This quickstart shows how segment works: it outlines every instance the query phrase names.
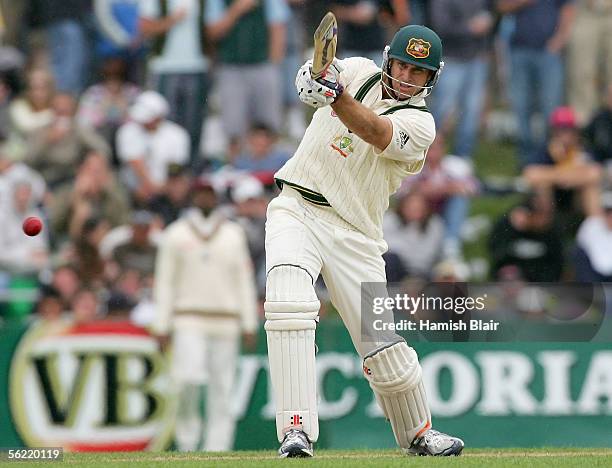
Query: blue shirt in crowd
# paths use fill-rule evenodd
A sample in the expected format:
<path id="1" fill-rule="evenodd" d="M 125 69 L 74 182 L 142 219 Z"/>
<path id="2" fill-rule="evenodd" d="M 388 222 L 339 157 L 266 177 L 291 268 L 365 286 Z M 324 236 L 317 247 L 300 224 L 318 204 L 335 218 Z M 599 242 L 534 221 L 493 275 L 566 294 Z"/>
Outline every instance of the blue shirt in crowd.
<path id="1" fill-rule="evenodd" d="M 511 45 L 515 47 L 521 47 L 535 49 L 541 49 L 545 48 L 548 41 L 553 35 L 556 27 L 558 23 L 561 9 L 564 5 L 574 0 L 536 0 L 535 2 L 515 13 L 515 26 L 514 31 L 511 37 Z"/>

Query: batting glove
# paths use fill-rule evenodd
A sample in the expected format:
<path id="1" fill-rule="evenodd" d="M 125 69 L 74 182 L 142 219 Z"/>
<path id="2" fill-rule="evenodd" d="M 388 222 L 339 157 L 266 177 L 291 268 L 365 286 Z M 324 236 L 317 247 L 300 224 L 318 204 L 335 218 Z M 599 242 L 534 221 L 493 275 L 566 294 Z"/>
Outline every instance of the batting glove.
<path id="1" fill-rule="evenodd" d="M 343 87 L 339 82 L 339 76 L 342 68 L 337 59 L 327 68 L 325 75 L 315 81 L 311 76 L 312 60 L 307 61 L 298 71 L 295 83 L 298 94 L 301 101 L 306 104 L 317 109 L 331 104 L 339 98 L 343 91 Z"/>

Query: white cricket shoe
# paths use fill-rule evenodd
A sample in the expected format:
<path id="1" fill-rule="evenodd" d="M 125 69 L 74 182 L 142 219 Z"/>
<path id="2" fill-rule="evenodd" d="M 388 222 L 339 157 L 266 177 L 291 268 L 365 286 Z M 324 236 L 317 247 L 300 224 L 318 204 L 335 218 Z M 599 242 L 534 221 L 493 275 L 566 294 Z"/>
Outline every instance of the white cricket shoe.
<path id="1" fill-rule="evenodd" d="M 421 436 L 414 440 L 410 448 L 405 451 L 408 455 L 431 456 L 456 456 L 460 455 L 464 447 L 464 442 L 460 439 L 440 432 L 433 429 L 429 429 Z"/>
<path id="2" fill-rule="evenodd" d="M 313 457 L 313 445 L 308 438 L 308 437 L 303 431 L 296 429 L 291 429 L 286 433 L 281 446 L 278 451 L 280 458 L 307 457 Z"/>

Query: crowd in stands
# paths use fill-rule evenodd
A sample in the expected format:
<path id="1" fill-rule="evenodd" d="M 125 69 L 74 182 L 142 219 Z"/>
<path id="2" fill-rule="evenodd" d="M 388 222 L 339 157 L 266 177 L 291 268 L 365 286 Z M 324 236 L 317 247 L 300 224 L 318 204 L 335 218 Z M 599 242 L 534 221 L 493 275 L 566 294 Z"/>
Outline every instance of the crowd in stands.
<path id="1" fill-rule="evenodd" d="M 385 257 L 390 281 L 410 277 L 470 279 L 461 237 L 473 199 L 487 195 L 487 184 L 479 179 L 474 157 L 482 140 L 481 131 L 492 109 L 507 109 L 513 116 L 516 153 L 516 183 L 522 200 L 494 223 L 488 241 L 491 280 L 511 276 L 531 281 L 606 280 L 612 277 L 612 167 L 612 0 L 22 0 L 0 0 L 0 287 L 26 283 L 38 289 L 37 313 L 51 320 L 70 310 L 79 322 L 106 314 L 131 315 L 137 323 L 148 324 L 154 307 L 153 290 L 157 248 L 167 226 L 177 220 L 191 203 L 192 187 L 204 180 L 212 185 L 221 203 L 220 211 L 243 226 L 256 273 L 258 294 L 263 297 L 265 282 L 264 232 L 267 202 L 277 193 L 272 174 L 290 157 L 308 124 L 309 111 L 301 105 L 293 88 L 295 72 L 311 52 L 310 36 L 326 10 L 334 10 L 340 24 L 338 57 L 365 56 L 381 65 L 384 46 L 399 27 L 411 23 L 427 24 L 439 33 L 444 45 L 444 71 L 428 103 L 439 130 L 422 173 L 405 181 L 385 217 L 384 229 L 389 251 Z M 41 216 L 46 226 L 38 237 L 25 237 L 20 225 L 27 216 Z"/>

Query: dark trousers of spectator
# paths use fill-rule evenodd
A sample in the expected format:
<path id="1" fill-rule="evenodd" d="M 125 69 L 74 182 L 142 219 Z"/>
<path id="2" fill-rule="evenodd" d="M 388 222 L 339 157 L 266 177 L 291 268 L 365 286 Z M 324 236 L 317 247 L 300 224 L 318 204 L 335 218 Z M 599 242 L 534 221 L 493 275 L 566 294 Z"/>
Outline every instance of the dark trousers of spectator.
<path id="1" fill-rule="evenodd" d="M 170 108 L 169 119 L 185 128 L 190 135 L 191 145 L 191 164 L 196 164 L 200 154 L 200 142 L 203 124 L 207 110 L 207 99 L 209 88 L 209 78 L 207 73 L 165 73 L 152 76 L 152 87 L 160 92 L 168 101 Z"/>
<path id="2" fill-rule="evenodd" d="M 576 280 L 580 282 L 612 282 L 612 275 L 603 275 L 595 271 L 587 254 L 582 248 L 576 247 L 573 253 L 574 258 L 575 272 Z"/>
<path id="3" fill-rule="evenodd" d="M 532 129 L 531 120 L 534 112 L 539 112 L 542 116 L 546 125 L 553 110 L 562 104 L 564 80 L 563 62 L 560 55 L 551 53 L 546 50 L 511 47 L 510 52 L 511 63 L 510 98 L 518 125 L 518 149 L 521 166 L 524 166 L 531 162 L 535 151 L 544 145 L 544 135 L 536 136 Z"/>

